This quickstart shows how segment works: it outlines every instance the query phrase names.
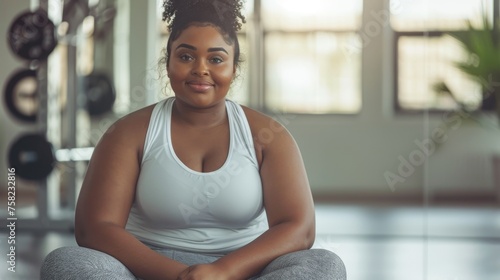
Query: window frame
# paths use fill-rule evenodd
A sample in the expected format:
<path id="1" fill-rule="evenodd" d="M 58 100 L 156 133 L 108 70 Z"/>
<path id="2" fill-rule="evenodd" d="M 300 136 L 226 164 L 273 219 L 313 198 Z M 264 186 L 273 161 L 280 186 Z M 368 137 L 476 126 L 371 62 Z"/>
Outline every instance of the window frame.
<path id="1" fill-rule="evenodd" d="M 269 93 L 265 89 L 268 68 L 266 65 L 266 37 L 270 34 L 299 34 L 318 33 L 343 34 L 351 33 L 355 35 L 359 33 L 359 29 L 363 27 L 363 15 L 361 15 L 361 24 L 359 28 L 350 30 L 346 29 L 330 29 L 320 28 L 304 30 L 285 30 L 276 28 L 270 29 L 264 29 L 262 0 L 254 0 L 253 17 L 249 23 L 253 25 L 250 31 L 254 41 L 249 40 L 249 52 L 252 57 L 257 57 L 257 59 L 253 59 L 254 63 L 252 70 L 252 65 L 248 65 L 249 72 L 255 74 L 254 76 L 250 75 L 249 102 L 249 106 L 253 107 L 267 114 L 283 114 L 303 116 L 327 116 L 331 115 L 340 116 L 355 116 L 361 114 L 363 107 L 363 88 L 360 84 L 360 95 L 361 103 L 359 111 L 350 113 L 336 112 L 317 113 L 311 112 L 299 112 L 293 111 L 281 112 L 270 107 L 266 101 Z M 361 84 L 363 79 L 362 72 L 362 57 L 359 76 Z M 362 10 L 364 7 L 364 0 L 362 2 Z M 363 49 L 361 49 L 361 58 L 363 55 Z M 253 88 L 252 85 L 259 85 Z"/>
<path id="2" fill-rule="evenodd" d="M 269 34 L 312 34 L 316 33 L 337 34 L 351 34 L 355 35 L 358 34 L 358 30 L 354 29 L 355 30 L 338 29 L 340 30 L 324 29 L 298 30 L 290 31 L 278 29 L 269 29 L 267 30 L 263 30 L 263 34 L 262 38 L 263 42 L 262 47 L 263 62 L 262 69 L 262 73 L 263 85 L 267 84 L 266 83 L 268 67 L 265 65 L 266 58 L 265 44 L 266 38 Z M 313 115 L 311 116 L 326 115 L 351 116 L 359 115 L 361 113 L 363 106 L 363 102 L 362 100 L 363 96 L 362 87 L 360 84 L 359 91 L 361 102 L 359 111 L 355 112 L 346 112 L 346 113 L 338 111 L 336 112 L 326 112 L 322 113 L 290 111 L 284 112 L 285 114 L 302 115 Z M 273 109 L 266 101 L 269 93 L 265 90 L 265 86 L 263 86 L 262 93 L 262 104 L 260 104 L 260 107 L 263 112 L 270 113 L 275 113 L 279 111 Z M 359 76 L 361 83 L 362 81 L 362 63 L 361 61 Z M 361 48 L 361 57 L 363 54 Z"/>
<path id="3" fill-rule="evenodd" d="M 432 114 L 440 114 L 451 111 L 450 109 L 422 108 L 424 109 L 411 109 L 402 107 L 400 103 L 399 86 L 399 40 L 403 37 L 412 37 L 431 38 L 442 37 L 449 33 L 449 32 L 464 31 L 463 29 L 459 30 L 448 30 L 450 29 L 422 31 L 424 30 L 400 31 L 395 30 L 391 24 L 391 30 L 393 34 L 392 50 L 393 55 L 392 59 L 393 63 L 392 67 L 393 91 L 393 109 L 397 115 L 407 115 L 420 114 L 424 112 Z M 500 20 L 499 16 L 500 12 L 500 0 L 491 0 L 493 3 L 493 26 L 498 26 Z M 489 112 L 492 110 L 487 110 L 479 109 L 483 112 Z"/>
<path id="4" fill-rule="evenodd" d="M 359 88 L 360 107 L 358 111 L 354 112 L 346 112 L 338 111 L 318 113 L 312 112 L 304 112 L 290 111 L 282 112 L 270 106 L 267 101 L 269 94 L 266 90 L 266 80 L 268 69 L 266 66 L 266 37 L 270 34 L 303 34 L 316 33 L 339 34 L 352 34 L 359 37 L 359 32 L 363 25 L 363 14 L 361 14 L 361 24 L 359 28 L 347 29 L 321 28 L 302 30 L 287 30 L 275 28 L 265 29 L 264 25 L 262 0 L 254 0 L 253 3 L 252 13 L 246 17 L 246 24 L 247 28 L 238 32 L 238 36 L 242 36 L 246 37 L 248 46 L 248 53 L 243 53 L 243 57 L 247 75 L 238 78 L 244 78 L 249 80 L 242 83 L 248 84 L 247 88 L 248 96 L 246 97 L 247 103 L 243 104 L 256 109 L 264 113 L 274 115 L 279 114 L 283 114 L 313 116 L 329 115 L 344 116 L 355 116 L 360 114 L 363 109 L 363 102 L 362 71 L 363 61 L 362 63 L 363 49 L 361 47 L 361 62 L 359 74 L 360 85 Z M 159 42 L 167 40 L 169 33 L 164 24 L 162 24 L 160 30 L 158 38 Z M 364 0 L 362 0 L 362 9 L 364 6 Z M 253 59 L 246 59 L 249 57 Z"/>

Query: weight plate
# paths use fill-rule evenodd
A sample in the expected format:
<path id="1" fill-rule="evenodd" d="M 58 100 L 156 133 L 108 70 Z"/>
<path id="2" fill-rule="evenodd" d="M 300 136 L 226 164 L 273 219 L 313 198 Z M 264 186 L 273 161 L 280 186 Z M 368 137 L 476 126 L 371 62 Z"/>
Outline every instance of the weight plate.
<path id="1" fill-rule="evenodd" d="M 22 178 L 29 180 L 44 180 L 52 171 L 56 161 L 52 144 L 46 140 L 45 136 L 38 134 L 25 134 L 16 139 L 11 146 L 9 150 L 8 160 L 11 167 L 16 169 L 16 174 Z"/>
<path id="2" fill-rule="evenodd" d="M 86 109 L 90 115 L 95 116 L 103 114 L 111 110 L 113 106 L 116 96 L 115 89 L 113 84 L 109 77 L 103 73 L 93 73 L 83 78 L 83 88 L 84 94 L 86 98 Z"/>
<path id="3" fill-rule="evenodd" d="M 13 53 L 23 59 L 30 60 L 37 60 L 46 59 L 56 46 L 57 42 L 55 26 L 44 11 L 39 10 L 34 12 L 25 12 L 16 17 L 10 26 L 7 36 L 8 43 Z"/>
<path id="4" fill-rule="evenodd" d="M 7 108 L 13 116 L 20 120 L 28 122 L 36 122 L 39 105 L 37 72 L 33 70 L 25 69 L 15 73 L 9 78 L 4 91 L 4 100 Z"/>

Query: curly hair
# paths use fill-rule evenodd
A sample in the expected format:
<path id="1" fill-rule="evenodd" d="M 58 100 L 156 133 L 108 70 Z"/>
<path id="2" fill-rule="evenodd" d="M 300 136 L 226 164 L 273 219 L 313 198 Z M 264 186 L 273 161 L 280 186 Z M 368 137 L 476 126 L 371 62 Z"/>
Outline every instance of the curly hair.
<path id="1" fill-rule="evenodd" d="M 239 0 L 164 0 L 163 5 L 163 21 L 167 22 L 170 33 L 166 49 L 166 62 L 168 67 L 170 52 L 172 42 L 178 38 L 183 31 L 190 26 L 197 24 L 207 24 L 215 26 L 221 33 L 228 44 L 234 44 L 235 53 L 234 58 L 234 63 L 236 67 L 240 62 L 240 51 L 237 33 L 246 21 L 241 12 L 243 5 L 243 1 Z"/>

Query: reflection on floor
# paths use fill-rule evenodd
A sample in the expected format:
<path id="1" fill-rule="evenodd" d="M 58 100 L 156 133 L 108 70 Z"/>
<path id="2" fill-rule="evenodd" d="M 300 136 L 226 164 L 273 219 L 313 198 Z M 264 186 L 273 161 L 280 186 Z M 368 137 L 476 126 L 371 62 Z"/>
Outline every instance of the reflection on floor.
<path id="1" fill-rule="evenodd" d="M 401 207 L 361 206 L 346 205 L 336 206 L 321 204 L 317 206 L 317 239 L 314 247 L 327 248 L 337 253 L 345 261 L 349 280 L 500 280 L 500 207 L 445 207 L 426 209 L 419 207 Z M 47 253 L 56 248 L 76 244 L 72 234 L 57 232 L 41 233 L 17 232 L 16 241 L 16 273 L 7 271 L 7 234 L 4 229 L 0 234 L 0 279 L 17 280 L 24 279 L 29 280 L 38 279 L 38 272 L 41 261 Z"/>
<path id="2" fill-rule="evenodd" d="M 416 207 L 397 207 L 393 208 L 379 207 L 362 207 L 346 206 L 342 207 L 318 206 L 317 215 L 317 231 L 318 235 L 316 246 L 325 247 L 332 250 L 342 257 L 347 267 L 349 280 L 366 280 L 370 279 L 391 280 L 500 280 L 500 208 L 434 208 L 426 210 Z"/>

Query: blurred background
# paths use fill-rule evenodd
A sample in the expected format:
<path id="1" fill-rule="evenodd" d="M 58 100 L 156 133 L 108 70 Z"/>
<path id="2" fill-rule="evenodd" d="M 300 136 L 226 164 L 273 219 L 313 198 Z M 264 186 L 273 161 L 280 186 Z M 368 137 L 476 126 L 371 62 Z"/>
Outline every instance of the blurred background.
<path id="1" fill-rule="evenodd" d="M 317 208 L 317 238 L 314 246 L 333 250 L 345 261 L 349 280 L 368 279 L 433 279 L 437 280 L 500 279 L 500 104 L 496 100 L 500 93 L 500 0 L 311 0 L 307 1 L 247 0 L 244 11 L 247 21 L 239 35 L 244 62 L 228 97 L 270 115 L 287 127 L 298 142 L 304 159 Z M 7 39 L 0 46 L 1 61 L 0 80 L 2 95 L 0 110 L 0 219 L 6 226 L 15 221 L 15 231 L 7 226 L 0 227 L 0 279 L 37 279 L 41 260 L 54 248 L 76 244 L 73 237 L 74 208 L 87 164 L 94 147 L 108 127 L 120 117 L 172 95 L 162 61 L 168 34 L 165 23 L 161 21 L 162 0 L 19 0 L 0 2 L 0 35 Z M 9 271 L 10 249 L 13 234 L 16 242 L 15 272 Z"/>

